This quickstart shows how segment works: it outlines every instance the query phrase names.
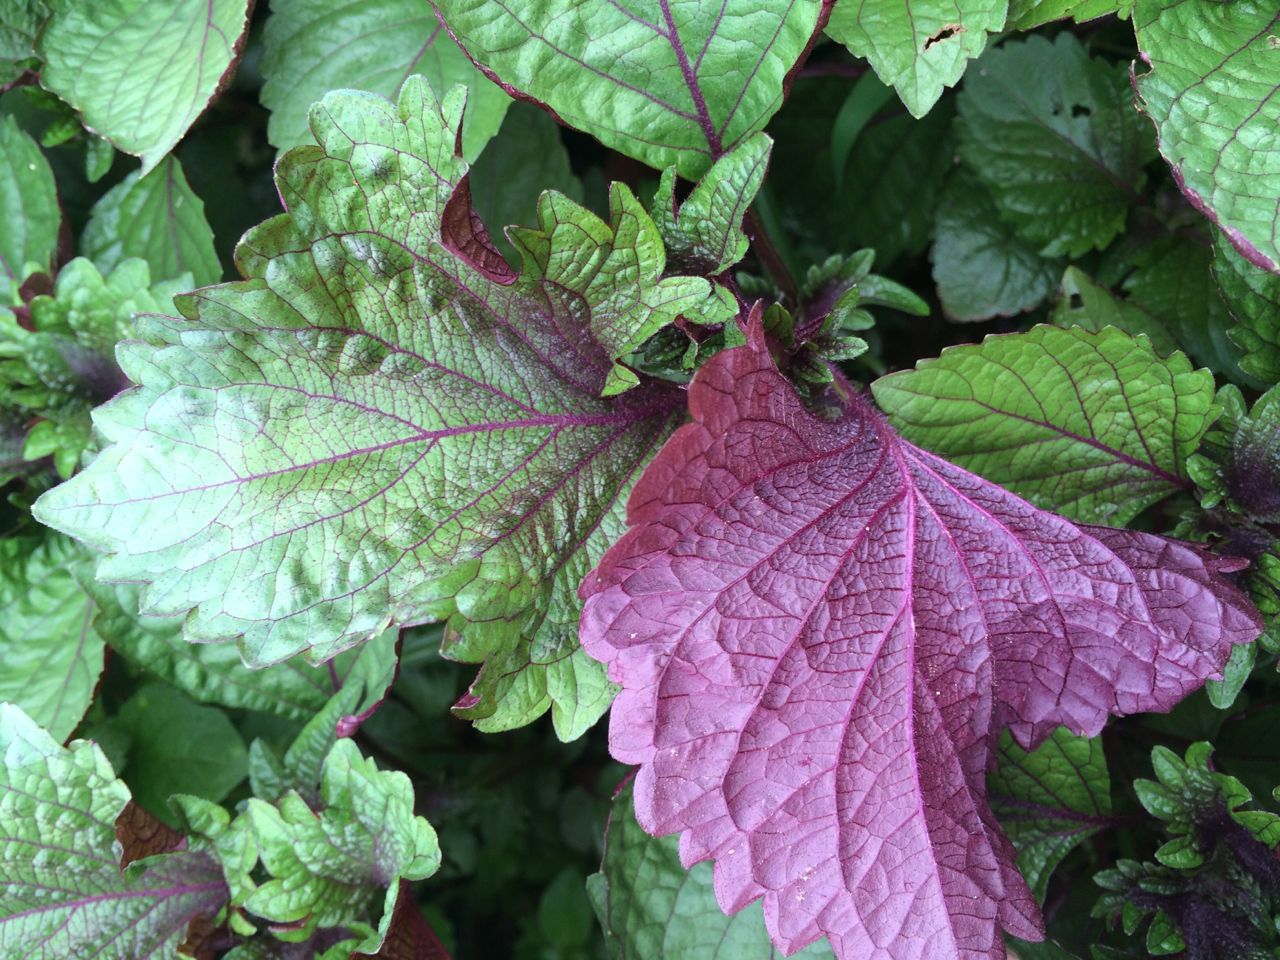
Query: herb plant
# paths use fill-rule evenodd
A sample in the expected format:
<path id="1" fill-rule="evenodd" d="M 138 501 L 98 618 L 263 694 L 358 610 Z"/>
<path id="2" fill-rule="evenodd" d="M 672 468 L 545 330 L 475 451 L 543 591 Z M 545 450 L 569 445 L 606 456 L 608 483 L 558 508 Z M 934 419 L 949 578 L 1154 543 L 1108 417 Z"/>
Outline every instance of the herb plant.
<path id="1" fill-rule="evenodd" d="M 0 20 L 0 958 L 683 960 L 1103 960 L 1174 955 L 1194 960 L 1280 957 L 1280 138 L 1280 14 L 1261 0 L 634 0 L 624 3 L 379 0 L 8 0 Z"/>

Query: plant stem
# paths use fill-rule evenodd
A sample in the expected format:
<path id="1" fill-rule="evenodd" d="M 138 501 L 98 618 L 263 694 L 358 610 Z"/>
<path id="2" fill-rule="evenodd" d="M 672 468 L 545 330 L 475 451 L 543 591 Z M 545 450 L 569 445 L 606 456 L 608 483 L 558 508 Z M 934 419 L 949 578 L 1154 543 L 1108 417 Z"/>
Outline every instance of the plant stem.
<path id="1" fill-rule="evenodd" d="M 799 289 L 783 257 L 764 226 L 763 218 L 757 215 L 754 205 L 745 216 L 744 225 L 750 239 L 751 247 L 762 264 L 777 284 L 792 307 L 798 306 L 799 301 Z"/>

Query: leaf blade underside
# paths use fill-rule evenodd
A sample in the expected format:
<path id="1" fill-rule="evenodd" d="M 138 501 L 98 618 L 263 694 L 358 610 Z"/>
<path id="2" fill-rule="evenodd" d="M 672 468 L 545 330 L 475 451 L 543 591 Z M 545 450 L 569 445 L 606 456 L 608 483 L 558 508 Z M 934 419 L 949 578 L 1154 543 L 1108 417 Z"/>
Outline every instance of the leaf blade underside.
<path id="1" fill-rule="evenodd" d="M 1232 645 L 1257 636 L 1257 613 L 1219 571 L 1237 566 L 1192 547 L 1141 533 L 1075 526 L 897 438 L 875 412 L 858 400 L 840 424 L 821 422 L 805 411 L 754 332 L 752 344 L 719 354 L 700 371 L 689 396 L 694 420 L 673 436 L 630 498 L 631 529 L 584 584 L 583 643 L 623 688 L 611 711 L 610 746 L 616 760 L 641 765 L 635 785 L 637 818 L 651 834 L 681 832 L 684 864 L 715 858 L 717 899 L 731 912 L 762 896 L 773 943 L 790 952 L 826 935 L 842 959 L 1004 958 L 998 926 L 1025 939 L 1042 937 L 1037 909 L 985 800 L 985 777 L 1001 727 L 1028 747 L 1062 724 L 1093 735 L 1111 714 L 1167 708 L 1223 665 Z M 1184 595 L 1171 598 L 1161 586 L 1175 581 Z"/>

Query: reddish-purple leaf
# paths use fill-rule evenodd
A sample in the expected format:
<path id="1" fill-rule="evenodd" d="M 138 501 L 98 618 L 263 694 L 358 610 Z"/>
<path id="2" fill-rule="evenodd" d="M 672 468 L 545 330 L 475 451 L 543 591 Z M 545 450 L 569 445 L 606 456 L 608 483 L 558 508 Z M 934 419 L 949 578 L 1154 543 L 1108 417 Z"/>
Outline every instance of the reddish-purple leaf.
<path id="1" fill-rule="evenodd" d="M 842 960 L 943 960 L 1005 957 L 997 928 L 1030 940 L 1042 936 L 1038 911 L 986 802 L 984 778 L 1003 726 L 1029 747 L 1063 724 L 1084 734 L 1097 734 L 1109 715 L 1167 709 L 1223 666 L 1233 645 L 1251 640 L 1261 631 L 1255 611 L 1223 574 L 1238 565 L 1192 546 L 1137 532 L 1077 526 L 900 439 L 864 398 L 852 398 L 842 419 L 825 423 L 807 412 L 773 364 L 756 330 L 749 345 L 719 354 L 700 371 L 689 393 L 694 422 L 679 429 L 648 469 L 630 499 L 628 532 L 584 583 L 583 643 L 623 687 L 611 717 L 611 751 L 619 761 L 641 765 L 635 788 L 637 818 L 653 834 L 681 833 L 685 865 L 713 857 L 718 901 L 730 913 L 762 896 L 770 935 L 787 952 L 827 935 Z"/>

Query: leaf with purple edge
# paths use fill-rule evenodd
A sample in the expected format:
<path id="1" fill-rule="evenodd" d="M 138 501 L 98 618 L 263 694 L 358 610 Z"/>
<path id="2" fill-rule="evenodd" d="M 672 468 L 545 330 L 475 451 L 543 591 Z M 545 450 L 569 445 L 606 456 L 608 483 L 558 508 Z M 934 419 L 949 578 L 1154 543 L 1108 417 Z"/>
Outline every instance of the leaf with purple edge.
<path id="1" fill-rule="evenodd" d="M 150 317 L 139 322 L 141 340 L 120 347 L 121 366 L 138 386 L 95 413 L 110 445 L 87 470 L 42 498 L 34 509 L 43 522 L 70 531 L 110 552 L 97 571 L 103 580 L 140 581 L 143 615 L 190 614 L 184 636 L 194 642 L 239 639 L 246 663 L 265 666 L 306 650 L 313 661 L 327 659 L 396 625 L 449 617 L 459 659 L 485 660 L 473 715 L 514 726 L 553 708 L 559 734 L 571 739 L 600 717 L 612 695 L 601 669 L 578 651 L 576 585 L 622 528 L 622 497 L 683 410 L 679 390 L 648 380 L 615 399 L 600 396 L 614 361 L 681 314 L 724 321 L 733 311 L 732 298 L 702 278 L 664 276 L 665 254 L 654 223 L 625 185 L 613 187 L 609 224 L 558 194 L 545 194 L 537 207 L 539 227 L 509 230 L 525 268 L 516 276 L 492 247 L 469 205 L 465 162 L 454 153 L 465 96 L 458 88 L 440 105 L 424 79 L 410 78 L 397 106 L 370 94 L 334 92 L 313 109 L 313 129 L 322 146 L 295 148 L 277 164 L 277 183 L 290 211 L 249 232 L 237 253 L 248 281 L 202 289 L 180 302 L 189 319 Z"/>
<path id="2" fill-rule="evenodd" d="M 986 801 L 985 777 L 1003 727 L 1030 750 L 1061 725 L 1094 736 L 1110 715 L 1167 709 L 1223 666 L 1233 645 L 1254 639 L 1261 628 L 1256 611 L 1225 575 L 1240 563 L 1146 533 L 1074 525 L 900 439 L 862 397 L 850 396 L 843 419 L 825 422 L 808 413 L 775 367 L 757 327 L 748 345 L 718 354 L 696 376 L 689 393 L 694 422 L 678 429 L 637 485 L 627 509 L 632 527 L 584 583 L 583 644 L 623 688 L 611 710 L 610 749 L 616 760 L 640 765 L 635 787 L 637 820 L 653 835 L 680 832 L 683 863 L 716 860 L 716 898 L 730 912 L 762 897 L 771 939 L 787 953 L 827 935 L 842 960 L 989 960 L 1005 955 L 998 928 L 1028 940 L 1042 937 L 1038 910 Z"/>
<path id="3" fill-rule="evenodd" d="M 1244 372 L 1270 384 L 1280 383 L 1280 276 L 1259 268 L 1245 258 L 1220 233 L 1216 236 L 1213 272 L 1218 288 L 1235 322 L 1228 330 L 1228 335 L 1243 351 L 1238 364 Z"/>

